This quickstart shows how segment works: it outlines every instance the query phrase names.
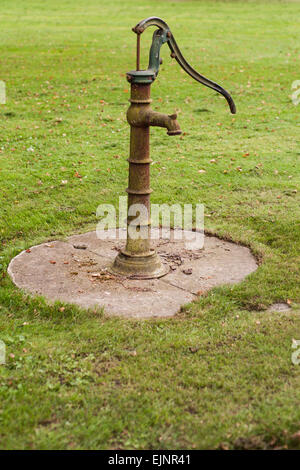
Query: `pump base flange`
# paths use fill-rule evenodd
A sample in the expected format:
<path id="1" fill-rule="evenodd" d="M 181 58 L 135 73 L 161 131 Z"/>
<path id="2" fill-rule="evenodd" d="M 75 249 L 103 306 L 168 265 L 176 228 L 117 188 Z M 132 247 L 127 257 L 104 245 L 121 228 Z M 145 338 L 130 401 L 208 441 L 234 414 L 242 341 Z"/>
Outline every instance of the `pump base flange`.
<path id="1" fill-rule="evenodd" d="M 108 269 L 109 272 L 122 276 L 133 279 L 153 279 L 162 277 L 169 273 L 169 266 L 162 263 L 161 259 L 157 253 L 153 250 L 149 255 L 145 256 L 132 256 L 128 255 L 121 251 L 115 259 L 114 262 Z"/>

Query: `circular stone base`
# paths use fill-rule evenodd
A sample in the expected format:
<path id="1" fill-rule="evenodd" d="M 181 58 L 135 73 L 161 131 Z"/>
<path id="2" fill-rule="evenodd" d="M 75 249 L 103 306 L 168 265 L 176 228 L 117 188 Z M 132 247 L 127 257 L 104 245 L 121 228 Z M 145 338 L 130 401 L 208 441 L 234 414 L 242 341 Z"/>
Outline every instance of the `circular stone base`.
<path id="1" fill-rule="evenodd" d="M 33 295 L 43 295 L 49 302 L 59 301 L 73 303 L 85 308 L 97 306 L 103 307 L 106 313 L 138 318 L 161 317 L 168 317 L 177 313 L 181 306 L 194 300 L 200 295 L 217 285 L 238 283 L 258 268 L 255 260 L 248 248 L 221 240 L 215 237 L 205 236 L 204 249 L 187 250 L 184 240 L 179 240 L 180 230 L 171 231 L 171 236 L 167 238 L 161 237 L 153 241 L 152 245 L 158 253 L 169 271 L 167 275 L 158 279 L 144 280 L 127 278 L 109 273 L 109 269 L 118 253 L 125 243 L 126 230 L 121 229 L 117 230 L 118 239 L 114 238 L 114 231 L 108 231 L 106 240 L 98 239 L 95 232 L 72 236 L 65 241 L 55 241 L 41 244 L 21 253 L 10 262 L 8 272 L 15 284 Z"/>

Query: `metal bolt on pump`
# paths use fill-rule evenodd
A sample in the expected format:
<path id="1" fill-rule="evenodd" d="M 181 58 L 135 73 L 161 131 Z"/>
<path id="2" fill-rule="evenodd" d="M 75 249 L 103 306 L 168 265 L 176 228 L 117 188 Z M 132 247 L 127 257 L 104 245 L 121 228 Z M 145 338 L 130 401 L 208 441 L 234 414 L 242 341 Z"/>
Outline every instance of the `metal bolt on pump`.
<path id="1" fill-rule="evenodd" d="M 228 92 L 217 84 L 204 77 L 194 70 L 183 57 L 172 34 L 168 25 L 161 19 L 157 17 L 150 17 L 138 23 L 133 29 L 137 36 L 137 51 L 136 70 L 127 73 L 127 79 L 131 86 L 130 106 L 127 113 L 127 119 L 130 127 L 129 183 L 127 188 L 128 198 L 127 237 L 126 247 L 117 255 L 111 268 L 112 272 L 123 276 L 140 279 L 160 278 L 169 272 L 169 268 L 163 264 L 159 256 L 151 246 L 150 195 L 152 191 L 150 187 L 150 165 L 151 161 L 149 144 L 150 126 L 165 127 L 169 136 L 182 134 L 178 123 L 176 114 L 169 115 L 156 112 L 151 109 L 150 88 L 158 74 L 160 62 L 160 48 L 166 42 L 171 50 L 171 55 L 188 74 L 197 81 L 221 94 L 227 99 L 232 115 L 236 112 L 234 101 Z M 159 28 L 154 32 L 149 57 L 148 70 L 140 70 L 140 37 L 148 26 L 155 26 Z M 133 236 L 130 227 L 137 220 L 136 215 L 131 215 L 131 209 L 136 204 L 142 205 L 145 210 L 140 215 L 136 224 L 135 236 Z"/>

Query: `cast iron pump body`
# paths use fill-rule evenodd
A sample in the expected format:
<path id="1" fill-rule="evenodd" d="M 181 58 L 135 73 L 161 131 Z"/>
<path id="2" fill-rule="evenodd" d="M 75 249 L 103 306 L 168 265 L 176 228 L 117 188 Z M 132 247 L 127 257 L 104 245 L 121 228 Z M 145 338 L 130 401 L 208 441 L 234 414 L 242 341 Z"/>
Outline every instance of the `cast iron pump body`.
<path id="1" fill-rule="evenodd" d="M 231 112 L 236 113 L 234 101 L 228 92 L 220 86 L 201 75 L 192 68 L 184 58 L 181 53 L 167 23 L 157 17 L 150 17 L 138 23 L 133 29 L 137 36 L 137 61 L 136 70 L 127 73 L 127 79 L 131 85 L 131 91 L 130 106 L 127 113 L 127 119 L 130 127 L 129 183 L 127 188 L 128 198 L 127 237 L 126 247 L 117 255 L 111 268 L 112 272 L 123 276 L 140 279 L 148 279 L 161 277 L 168 273 L 169 269 L 161 260 L 156 252 L 151 247 L 150 195 L 152 191 L 150 187 L 150 166 L 151 162 L 149 141 L 150 133 L 150 126 L 166 127 L 168 135 L 180 135 L 181 131 L 176 114 L 169 115 L 156 112 L 151 109 L 150 88 L 158 74 L 160 63 L 160 49 L 163 44 L 167 43 L 171 51 L 171 55 L 188 74 L 197 81 L 223 95 L 228 102 Z M 154 33 L 149 56 L 148 70 L 140 70 L 140 36 L 148 26 L 158 26 Z M 136 204 L 145 209 L 140 212 L 138 219 L 136 214 L 132 214 L 131 208 L 137 207 Z M 130 225 L 135 225 L 135 219 L 137 226 L 133 237 Z M 140 232 L 140 236 L 135 235 Z"/>

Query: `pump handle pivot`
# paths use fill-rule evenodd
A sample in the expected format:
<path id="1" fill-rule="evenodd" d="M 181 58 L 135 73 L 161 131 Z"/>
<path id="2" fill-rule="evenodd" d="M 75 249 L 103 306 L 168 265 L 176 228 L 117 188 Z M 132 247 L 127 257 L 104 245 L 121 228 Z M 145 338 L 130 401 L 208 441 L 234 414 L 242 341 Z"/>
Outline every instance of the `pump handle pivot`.
<path id="1" fill-rule="evenodd" d="M 231 96 L 224 88 L 200 74 L 193 68 L 190 65 L 185 59 L 182 54 L 167 23 L 160 18 L 156 17 L 150 17 L 139 22 L 132 30 L 139 35 L 145 31 L 149 26 L 157 26 L 159 29 L 154 32 L 152 45 L 150 51 L 148 70 L 153 70 L 155 73 L 155 77 L 157 76 L 160 62 L 160 48 L 166 41 L 171 51 L 171 57 L 175 58 L 178 63 L 185 71 L 188 74 L 194 79 L 200 83 L 214 90 L 224 96 L 228 103 L 232 114 L 236 114 L 236 106 Z"/>

